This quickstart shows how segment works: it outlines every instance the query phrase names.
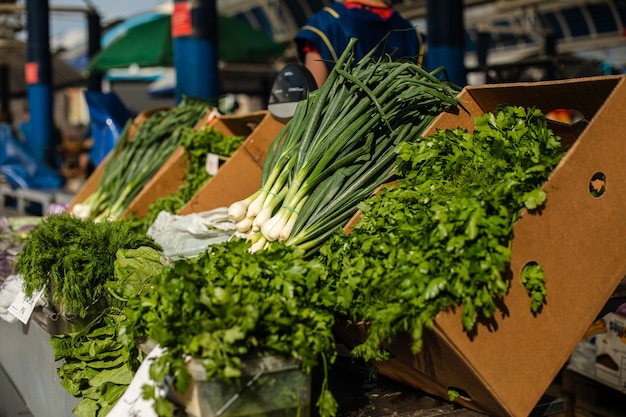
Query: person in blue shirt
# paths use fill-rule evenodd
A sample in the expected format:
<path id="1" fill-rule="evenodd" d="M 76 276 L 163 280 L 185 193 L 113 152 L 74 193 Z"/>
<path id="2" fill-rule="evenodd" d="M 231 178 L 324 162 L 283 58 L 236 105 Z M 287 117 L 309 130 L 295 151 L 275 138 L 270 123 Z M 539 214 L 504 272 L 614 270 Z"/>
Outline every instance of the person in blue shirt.
<path id="1" fill-rule="evenodd" d="M 424 42 L 421 34 L 413 24 L 402 16 L 385 0 L 345 0 L 326 7 L 314 14 L 298 32 L 294 38 L 299 60 L 312 74 L 318 86 L 321 86 L 332 69 L 334 63 L 344 50 L 351 38 L 357 38 L 356 57 L 357 61 L 373 49 L 389 33 L 384 53 L 392 53 L 395 59 L 405 58 L 410 59 L 421 65 L 424 53 Z"/>

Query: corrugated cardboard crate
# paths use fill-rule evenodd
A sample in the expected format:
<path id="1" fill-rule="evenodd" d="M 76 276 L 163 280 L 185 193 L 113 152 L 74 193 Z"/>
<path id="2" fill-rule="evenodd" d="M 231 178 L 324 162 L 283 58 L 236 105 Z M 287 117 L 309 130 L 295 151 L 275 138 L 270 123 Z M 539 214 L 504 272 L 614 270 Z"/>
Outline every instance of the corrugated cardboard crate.
<path id="1" fill-rule="evenodd" d="M 186 170 L 185 151 L 184 147 L 179 146 L 152 178 L 136 196 L 121 216 L 129 216 L 132 214 L 140 218 L 144 217 L 148 212 L 152 203 L 158 198 L 177 192 L 179 188 L 184 181 Z M 214 126 L 218 125 L 219 114 L 216 109 L 208 109 L 204 116 L 196 125 L 194 129 L 199 129 L 206 126 Z"/>
<path id="2" fill-rule="evenodd" d="M 425 134 L 441 129 L 461 127 L 473 130 L 473 118 L 504 104 L 538 108 L 546 114 L 553 109 L 574 109 L 581 112 L 584 119 L 571 126 L 553 122 L 549 125 L 565 144 L 574 143 L 543 187 L 548 192 L 545 208 L 536 213 L 525 212 L 514 226 L 511 266 L 512 278 L 510 291 L 503 300 L 505 315 L 497 315 L 495 328 L 479 324 L 475 334 L 470 335 L 463 330 L 459 311 L 446 311 L 437 315 L 433 329 L 425 333 L 423 349 L 418 355 L 411 354 L 407 335 L 401 335 L 388 346 L 395 358 L 376 364 L 381 374 L 447 400 L 449 388 L 464 394 L 455 401 L 466 407 L 495 416 L 527 417 L 531 412 L 626 273 L 626 136 L 626 77 L 606 76 L 547 82 L 521 83 L 466 87 L 460 94 L 462 104 L 438 117 Z M 543 265 L 547 281 L 547 303 L 539 315 L 532 315 L 528 297 L 520 281 L 520 275 L 524 266 L 532 261 Z M 363 325 L 337 326 L 340 334 L 349 345 L 363 340 L 366 330 Z M 600 182 L 604 186 L 602 195 L 595 198 L 589 190 Z"/>
<path id="3" fill-rule="evenodd" d="M 246 135 L 247 138 L 242 145 L 220 168 L 216 175 L 211 178 L 181 210 L 179 214 L 183 215 L 205 211 L 220 207 L 226 207 L 236 201 L 246 198 L 261 187 L 261 173 L 267 151 L 273 140 L 285 125 L 275 119 L 265 110 L 264 110 L 242 116 L 221 116 L 214 126 L 225 134 L 240 135 Z"/>

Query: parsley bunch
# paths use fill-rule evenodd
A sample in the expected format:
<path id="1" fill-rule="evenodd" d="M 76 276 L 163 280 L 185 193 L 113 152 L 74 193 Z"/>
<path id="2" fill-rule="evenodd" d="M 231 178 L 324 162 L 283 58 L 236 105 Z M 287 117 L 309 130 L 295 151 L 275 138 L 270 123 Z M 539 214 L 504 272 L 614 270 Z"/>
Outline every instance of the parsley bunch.
<path id="1" fill-rule="evenodd" d="M 447 309 L 461 307 L 463 327 L 469 331 L 474 330 L 479 316 L 492 321 L 499 300 L 509 289 L 510 242 L 514 223 L 524 208 L 532 210 L 542 206 L 546 196 L 541 187 L 563 155 L 558 137 L 552 134 L 540 110 L 503 106 L 496 111 L 476 118 L 474 133 L 460 129 L 442 130 L 418 142 L 404 143 L 398 146 L 397 172 L 400 178 L 396 186 L 388 187 L 362 204 L 363 216 L 350 235 L 338 233 L 320 249 L 321 259 L 329 268 L 328 291 L 336 296 L 336 312 L 356 321 L 368 322 L 368 339 L 354 351 L 367 359 L 382 358 L 381 346 L 400 332 L 408 332 L 412 339 L 412 350 L 421 350 L 423 330 L 432 326 L 436 314 Z M 528 287 L 534 312 L 538 310 L 544 301 L 545 289 L 534 271 L 533 287 Z"/>
<path id="2" fill-rule="evenodd" d="M 277 354 L 300 361 L 302 371 L 307 372 L 320 361 L 333 362 L 335 355 L 332 327 L 335 317 L 321 306 L 317 289 L 325 275 L 325 267 L 317 261 L 304 259 L 304 250 L 281 245 L 253 254 L 248 252 L 249 244 L 241 240 L 212 246 L 211 250 L 195 258 L 176 261 L 172 269 L 166 270 L 152 290 L 140 298 L 127 302 L 128 323 L 122 330 L 126 344 L 133 347 L 138 339 L 150 338 L 166 349 L 166 353 L 151 366 L 151 378 L 157 382 L 164 381 L 167 376 L 175 376 L 175 389 L 184 393 L 190 377 L 184 362 L 186 356 L 191 356 L 204 366 L 208 378 L 217 378 L 225 382 L 237 380 L 241 375 L 241 368 L 244 360 L 269 354 Z M 325 386 L 318 401 L 321 416 L 335 415 L 336 401 Z M 155 398 L 159 415 L 171 415 L 172 407 L 159 398 Z"/>

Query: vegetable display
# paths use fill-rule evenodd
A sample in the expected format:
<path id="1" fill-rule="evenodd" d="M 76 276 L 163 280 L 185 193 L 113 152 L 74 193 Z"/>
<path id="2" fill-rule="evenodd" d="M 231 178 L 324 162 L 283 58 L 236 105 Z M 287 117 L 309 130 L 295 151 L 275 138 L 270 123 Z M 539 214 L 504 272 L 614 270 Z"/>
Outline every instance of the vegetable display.
<path id="1" fill-rule="evenodd" d="M 270 353 L 301 360 L 305 370 L 318 365 L 325 369 L 335 360 L 334 337 L 330 330 L 337 317 L 367 323 L 368 339 L 352 351 L 366 359 L 385 359 L 384 345 L 401 332 L 410 333 L 413 351 L 421 350 L 422 336 L 440 311 L 461 307 L 464 328 L 472 332 L 479 317 L 493 319 L 497 303 L 509 288 L 510 242 L 513 226 L 523 209 L 532 210 L 541 207 L 547 197 L 541 187 L 563 155 L 559 140 L 547 127 L 546 120 L 538 110 L 506 106 L 476 119 L 476 128 L 472 133 L 459 129 L 439 132 L 420 141 L 400 143 L 395 149 L 396 182 L 358 204 L 364 214 L 348 235 L 339 226 L 313 256 L 301 247 L 278 241 L 264 250 L 250 252 L 251 243 L 240 239 L 214 246 L 197 258 L 177 261 L 144 296 L 130 301 L 126 307 L 129 320 L 122 330 L 129 346 L 142 336 L 154 339 L 167 353 L 151 366 L 151 377 L 159 383 L 173 376 L 176 389 L 183 393 L 190 382 L 185 357 L 192 357 L 205 367 L 208 379 L 237 380 L 244 359 Z M 545 301 L 544 277 L 539 265 L 522 278 L 530 296 L 529 309 L 537 313 Z M 317 401 L 321 416 L 336 416 L 337 403 L 325 384 Z M 155 400 L 159 415 L 172 416 L 172 405 L 150 391 L 147 395 Z"/>
<path id="2" fill-rule="evenodd" d="M 413 352 L 421 350 L 423 330 L 431 327 L 437 313 L 460 306 L 463 327 L 468 331 L 474 330 L 479 316 L 493 321 L 498 302 L 509 289 L 510 243 L 514 224 L 524 209 L 540 209 L 547 195 L 541 188 L 563 155 L 559 140 L 550 130 L 543 115 L 539 110 L 505 106 L 475 119 L 475 130 L 472 134 L 462 129 L 442 130 L 422 141 L 400 144 L 397 166 L 399 181 L 361 204 L 363 215 L 350 234 L 337 233 L 320 250 L 320 261 L 329 267 L 328 292 L 336 295 L 335 312 L 342 317 L 368 323 L 367 341 L 355 348 L 355 353 L 369 359 L 384 357 L 383 346 L 401 331 L 410 334 Z M 544 276 L 538 265 L 522 278 L 531 298 L 528 308 L 537 313 L 545 301 Z"/>
<path id="3" fill-rule="evenodd" d="M 133 122 L 129 121 L 113 149 L 107 159 L 98 188 L 84 202 L 73 207 L 73 213 L 81 218 L 110 219 L 119 219 L 134 199 L 172 154 L 179 145 L 184 127 L 193 127 L 198 123 L 209 108 L 208 103 L 185 97 L 175 108 L 158 111 L 138 126 L 135 132 L 129 137 L 130 128 Z"/>
<path id="4" fill-rule="evenodd" d="M 242 365 L 249 360 L 275 355 L 297 362 L 305 374 L 318 367 L 325 373 L 316 403 L 320 417 L 335 417 L 339 407 L 328 387 L 328 370 L 337 354 L 333 330 L 336 319 L 367 323 L 367 339 L 352 352 L 368 360 L 386 359 L 385 345 L 401 333 L 409 333 L 412 352 L 422 349 L 423 335 L 442 311 L 459 309 L 464 330 L 474 332 L 480 319 L 494 322 L 499 305 L 510 286 L 511 239 L 515 222 L 525 212 L 542 208 L 548 194 L 541 188 L 564 155 L 559 139 L 548 127 L 543 113 L 533 108 L 502 106 L 475 119 L 475 130 L 439 130 L 425 138 L 422 133 L 445 108 L 458 105 L 458 87 L 440 79 L 441 69 L 429 73 L 413 63 L 375 57 L 375 50 L 358 62 L 353 62 L 356 39 L 352 39 L 324 84 L 296 107 L 295 115 L 273 141 L 263 167 L 260 189 L 229 207 L 229 217 L 236 222 L 240 238 L 213 245 L 196 257 L 167 260 L 160 246 L 131 220 L 120 218 L 135 196 L 178 146 L 184 146 L 188 165 L 183 183 L 177 192 L 154 201 L 144 221 L 149 226 L 160 211 L 177 212 L 210 177 L 204 168 L 207 152 L 228 156 L 242 144 L 244 137 L 227 138 L 209 127 L 194 129 L 208 105 L 187 99 L 174 109 L 155 113 L 126 141 L 129 125 L 107 161 L 100 186 L 78 210 L 88 209 L 87 219 L 65 213 L 48 216 L 28 233 L 14 265 L 23 278 L 26 296 L 45 289 L 64 316 L 84 317 L 97 302 L 99 314 L 83 329 L 51 338 L 63 388 L 82 400 L 73 411 L 79 417 L 104 417 L 120 398 L 144 357 L 140 343 L 153 341 L 165 350 L 150 366 L 150 379 L 184 394 L 190 384 L 189 362 L 201 365 L 208 379 L 242 383 Z M 519 277 L 529 296 L 529 310 L 538 315 L 546 301 L 545 275 L 540 265 L 530 265 Z M 147 385 L 143 396 L 152 400 L 158 416 L 174 416 L 176 406 Z M 344 227 L 359 209 L 363 213 L 348 232 Z"/>
<path id="5" fill-rule="evenodd" d="M 34 228 L 29 232 L 25 243 L 17 258 L 15 267 L 24 280 L 23 287 L 27 296 L 31 296 L 38 290 L 49 291 L 51 300 L 56 304 L 62 314 L 68 317 L 74 316 L 85 317 L 89 308 L 97 302 L 102 302 L 106 305 L 115 304 L 117 299 L 106 289 L 106 283 L 114 278 L 114 263 L 118 249 L 135 249 L 145 246 L 157 249 L 161 249 L 150 237 L 132 232 L 128 223 L 121 221 L 102 221 L 84 220 L 65 213 L 47 216 Z"/>
<path id="6" fill-rule="evenodd" d="M 311 253 L 338 227 L 344 224 L 356 212 L 358 203 L 369 196 L 379 186 L 391 179 L 396 155 L 393 147 L 403 141 L 414 141 L 443 109 L 457 103 L 458 88 L 437 78 L 438 70 L 429 73 L 412 62 L 393 62 L 389 57 L 375 58 L 375 49 L 357 63 L 353 62 L 356 39 L 352 39 L 321 88 L 310 93 L 308 99 L 298 103 L 294 116 L 277 136 L 270 148 L 264 165 L 261 188 L 247 199 L 231 204 L 229 212 L 232 220 L 237 222 L 237 230 L 253 243 L 252 252 L 269 246 L 269 242 L 278 241 L 301 247 Z"/>
<path id="7" fill-rule="evenodd" d="M 151 365 L 151 378 L 158 383 L 166 381 L 169 376 L 175 377 L 174 385 L 178 392 L 184 393 L 191 378 L 185 364 L 185 357 L 191 357 L 205 368 L 207 378 L 216 378 L 221 381 L 237 381 L 241 376 L 242 360 L 277 354 L 300 361 L 301 367 L 306 373 L 321 361 L 333 362 L 335 354 L 332 326 L 334 321 L 332 314 L 323 308 L 324 299 L 316 292 L 325 276 L 325 268 L 320 262 L 304 258 L 304 250 L 280 245 L 254 254 L 248 253 L 249 243 L 237 239 L 230 242 L 212 246 L 210 250 L 194 258 L 175 262 L 173 268 L 165 271 L 152 289 L 143 296 L 129 301 L 126 310 L 130 321 L 121 329 L 127 345 L 135 348 L 137 340 L 147 337 L 155 341 L 166 350 L 164 355 Z M 333 416 L 336 411 L 336 402 L 325 385 L 317 402 L 321 416 Z M 150 396 L 155 399 L 155 409 L 161 415 L 172 415 L 172 404 L 150 392 Z"/>

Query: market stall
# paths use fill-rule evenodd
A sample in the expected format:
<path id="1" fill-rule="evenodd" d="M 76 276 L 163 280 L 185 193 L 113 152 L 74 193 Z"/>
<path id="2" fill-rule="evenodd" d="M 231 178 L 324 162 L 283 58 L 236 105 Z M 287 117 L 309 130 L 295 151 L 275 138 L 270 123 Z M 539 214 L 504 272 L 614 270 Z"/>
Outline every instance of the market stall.
<path id="1" fill-rule="evenodd" d="M 293 118 L 282 124 L 266 112 L 224 117 L 202 103 L 182 102 L 174 108 L 149 111 L 129 123 L 119 143 L 62 214 L 47 216 L 27 234 L 14 262 L 22 280 L 23 304 L 25 323 L 44 316 L 61 386 L 78 402 L 70 401 L 74 415 L 127 415 L 132 411 L 166 416 L 180 411 L 192 416 L 258 414 L 339 417 L 383 407 L 386 412 L 418 415 L 428 409 L 459 416 L 508 416 L 549 415 L 563 412 L 564 403 L 545 394 L 626 273 L 621 214 L 626 203 L 619 123 L 624 110 L 625 77 L 617 76 L 461 88 L 413 64 L 373 58 L 354 65 L 349 46 L 325 85 L 297 104 Z M 575 109 L 584 117 L 572 125 L 545 118 L 554 109 Z M 391 393 L 407 401 L 389 405 L 379 398 Z M 380 378 L 368 384 L 370 373 Z"/>

